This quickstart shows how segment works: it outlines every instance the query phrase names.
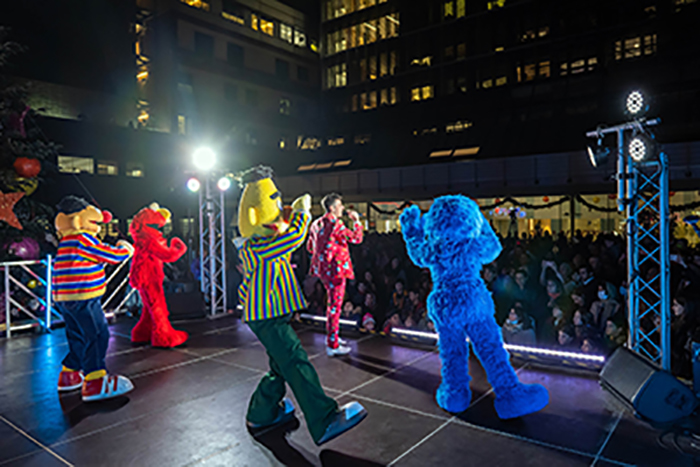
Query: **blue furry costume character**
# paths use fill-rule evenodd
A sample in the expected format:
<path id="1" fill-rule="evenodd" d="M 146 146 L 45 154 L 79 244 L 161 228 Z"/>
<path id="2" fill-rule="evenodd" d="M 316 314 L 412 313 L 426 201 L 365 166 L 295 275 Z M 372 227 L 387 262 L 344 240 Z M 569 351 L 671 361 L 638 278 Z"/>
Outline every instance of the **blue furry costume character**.
<path id="1" fill-rule="evenodd" d="M 403 235 L 410 258 L 419 267 L 430 268 L 434 285 L 428 299 L 428 315 L 434 323 L 439 336 L 439 346 L 442 363 L 442 382 L 436 393 L 438 406 L 451 413 L 460 413 L 469 407 L 471 396 L 468 369 L 469 338 L 495 392 L 495 409 L 500 419 L 511 419 L 539 411 L 548 404 L 549 396 L 546 388 L 537 384 L 527 385 L 520 382 L 509 361 L 509 356 L 503 345 L 501 332 L 494 319 L 494 303 L 480 275 L 482 266 L 495 260 L 503 249 L 498 239 L 475 202 L 461 195 L 438 197 L 423 218 L 417 205 L 407 208 L 400 217 Z"/>

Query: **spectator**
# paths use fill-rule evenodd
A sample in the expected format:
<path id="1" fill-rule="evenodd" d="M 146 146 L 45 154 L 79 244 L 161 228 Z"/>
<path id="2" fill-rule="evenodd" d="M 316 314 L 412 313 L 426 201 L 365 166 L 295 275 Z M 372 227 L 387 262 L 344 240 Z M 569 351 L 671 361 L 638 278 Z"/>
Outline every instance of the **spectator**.
<path id="1" fill-rule="evenodd" d="M 389 306 L 389 311 L 390 313 L 395 311 L 398 312 L 402 320 L 406 318 L 407 313 L 408 295 L 407 291 L 405 289 L 405 283 L 401 280 L 396 281 Z"/>
<path id="2" fill-rule="evenodd" d="M 362 319 L 362 328 L 367 331 L 374 331 L 375 327 L 375 320 L 371 313 L 365 313 Z"/>
<path id="3" fill-rule="evenodd" d="M 517 345 L 536 345 L 536 337 L 534 327 L 534 320 L 525 313 L 521 303 L 516 302 L 511 309 L 507 318 L 502 327 L 502 333 L 504 342 Z"/>
<path id="4" fill-rule="evenodd" d="M 611 283 L 604 282 L 599 284 L 598 289 L 598 299 L 592 303 L 590 311 L 594 319 L 594 324 L 600 332 L 601 331 L 605 330 L 607 320 L 620 312 L 620 305 L 613 297 L 615 294 L 614 287 Z"/>
<path id="5" fill-rule="evenodd" d="M 627 340 L 627 334 L 624 320 L 620 314 L 608 318 L 606 322 L 604 342 L 608 354 L 612 353 L 616 348 L 625 344 Z"/>
<path id="6" fill-rule="evenodd" d="M 557 341 L 558 347 L 564 350 L 569 350 L 569 351 L 578 349 L 580 346 L 579 342 L 576 337 L 574 327 L 570 325 L 565 325 L 558 328 Z"/>
<path id="7" fill-rule="evenodd" d="M 393 328 L 399 327 L 403 327 L 403 325 L 398 312 L 395 311 L 390 313 L 390 314 L 386 320 L 382 329 L 384 333 L 390 333 Z"/>
<path id="8" fill-rule="evenodd" d="M 588 311 L 579 308 L 574 313 L 572 319 L 572 323 L 574 327 L 575 336 L 578 341 L 582 343 L 584 338 L 593 337 L 597 335 L 597 331 L 593 325 L 594 320 L 592 315 Z"/>
<path id="9" fill-rule="evenodd" d="M 692 361 L 691 346 L 692 338 L 697 326 L 696 305 L 696 301 L 681 296 L 673 300 L 672 309 L 671 338 L 672 368 L 673 373 L 687 378 L 692 376 Z"/>

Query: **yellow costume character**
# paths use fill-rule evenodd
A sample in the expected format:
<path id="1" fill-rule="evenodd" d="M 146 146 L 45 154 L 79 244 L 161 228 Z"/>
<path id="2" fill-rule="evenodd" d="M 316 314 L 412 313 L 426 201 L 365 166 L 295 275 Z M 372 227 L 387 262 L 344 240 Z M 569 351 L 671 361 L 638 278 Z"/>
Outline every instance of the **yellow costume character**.
<path id="1" fill-rule="evenodd" d="M 283 424 L 294 418 L 294 405 L 285 396 L 287 383 L 293 391 L 307 422 L 308 430 L 317 445 L 323 444 L 355 426 L 368 415 L 360 403 L 352 402 L 339 409 L 337 402 L 324 393 L 317 374 L 290 323 L 292 312 L 306 308 L 306 302 L 292 270 L 290 259 L 291 253 L 304 243 L 310 220 L 311 197 L 307 194 L 299 198 L 288 208 L 283 208 L 281 195 L 272 179 L 272 169 L 260 166 L 243 173 L 238 179 L 245 186 L 239 206 L 238 223 L 240 232 L 246 239 L 239 252 L 244 271 L 244 277 L 239 292 L 243 308 L 243 318 L 267 350 L 269 357 L 270 370 L 260 382 L 250 401 L 247 416 L 247 425 L 254 430 Z"/>

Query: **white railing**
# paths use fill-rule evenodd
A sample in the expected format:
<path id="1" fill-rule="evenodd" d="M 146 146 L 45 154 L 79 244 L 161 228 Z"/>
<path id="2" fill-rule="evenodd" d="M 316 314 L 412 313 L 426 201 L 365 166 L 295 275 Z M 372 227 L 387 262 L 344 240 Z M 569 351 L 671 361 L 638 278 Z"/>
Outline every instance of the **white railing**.
<path id="1" fill-rule="evenodd" d="M 4 331 L 6 338 L 11 338 L 12 332 L 35 328 L 41 328 L 46 331 L 50 331 L 56 322 L 62 322 L 60 307 L 56 307 L 52 298 L 52 273 L 53 259 L 51 254 L 44 259 L 38 260 L 0 262 L 0 272 L 3 276 L 2 295 L 4 299 L 2 311 L 6 321 L 0 324 L 0 332 Z M 113 308 L 108 308 L 127 286 L 129 279 L 128 260 L 117 265 L 107 276 L 107 285 L 118 279 L 119 272 L 127 266 L 127 273 L 103 300 L 103 307 L 106 317 L 110 318 L 126 312 L 124 305 L 137 290 L 132 289 L 125 293 L 121 301 Z M 39 308 L 33 310 L 29 303 L 34 300 L 40 304 Z M 28 285 L 31 280 L 36 281 L 37 286 L 32 289 Z"/>

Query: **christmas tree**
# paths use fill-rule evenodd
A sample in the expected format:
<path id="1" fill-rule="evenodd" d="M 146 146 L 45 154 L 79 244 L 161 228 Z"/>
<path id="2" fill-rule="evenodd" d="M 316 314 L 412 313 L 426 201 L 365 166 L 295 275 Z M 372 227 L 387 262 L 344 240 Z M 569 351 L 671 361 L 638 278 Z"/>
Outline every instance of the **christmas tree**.
<path id="1" fill-rule="evenodd" d="M 18 83 L 5 74 L 10 58 L 22 51 L 21 46 L 9 40 L 8 30 L 0 26 L 0 261 L 16 259 L 37 259 L 54 250 L 57 241 L 53 225 L 54 211 L 52 207 L 33 199 L 32 195 L 42 181 L 42 176 L 46 176 L 48 163 L 57 155 L 58 146 L 46 140 L 41 130 L 34 122 L 35 112 L 26 105 L 28 90 L 26 86 Z"/>

